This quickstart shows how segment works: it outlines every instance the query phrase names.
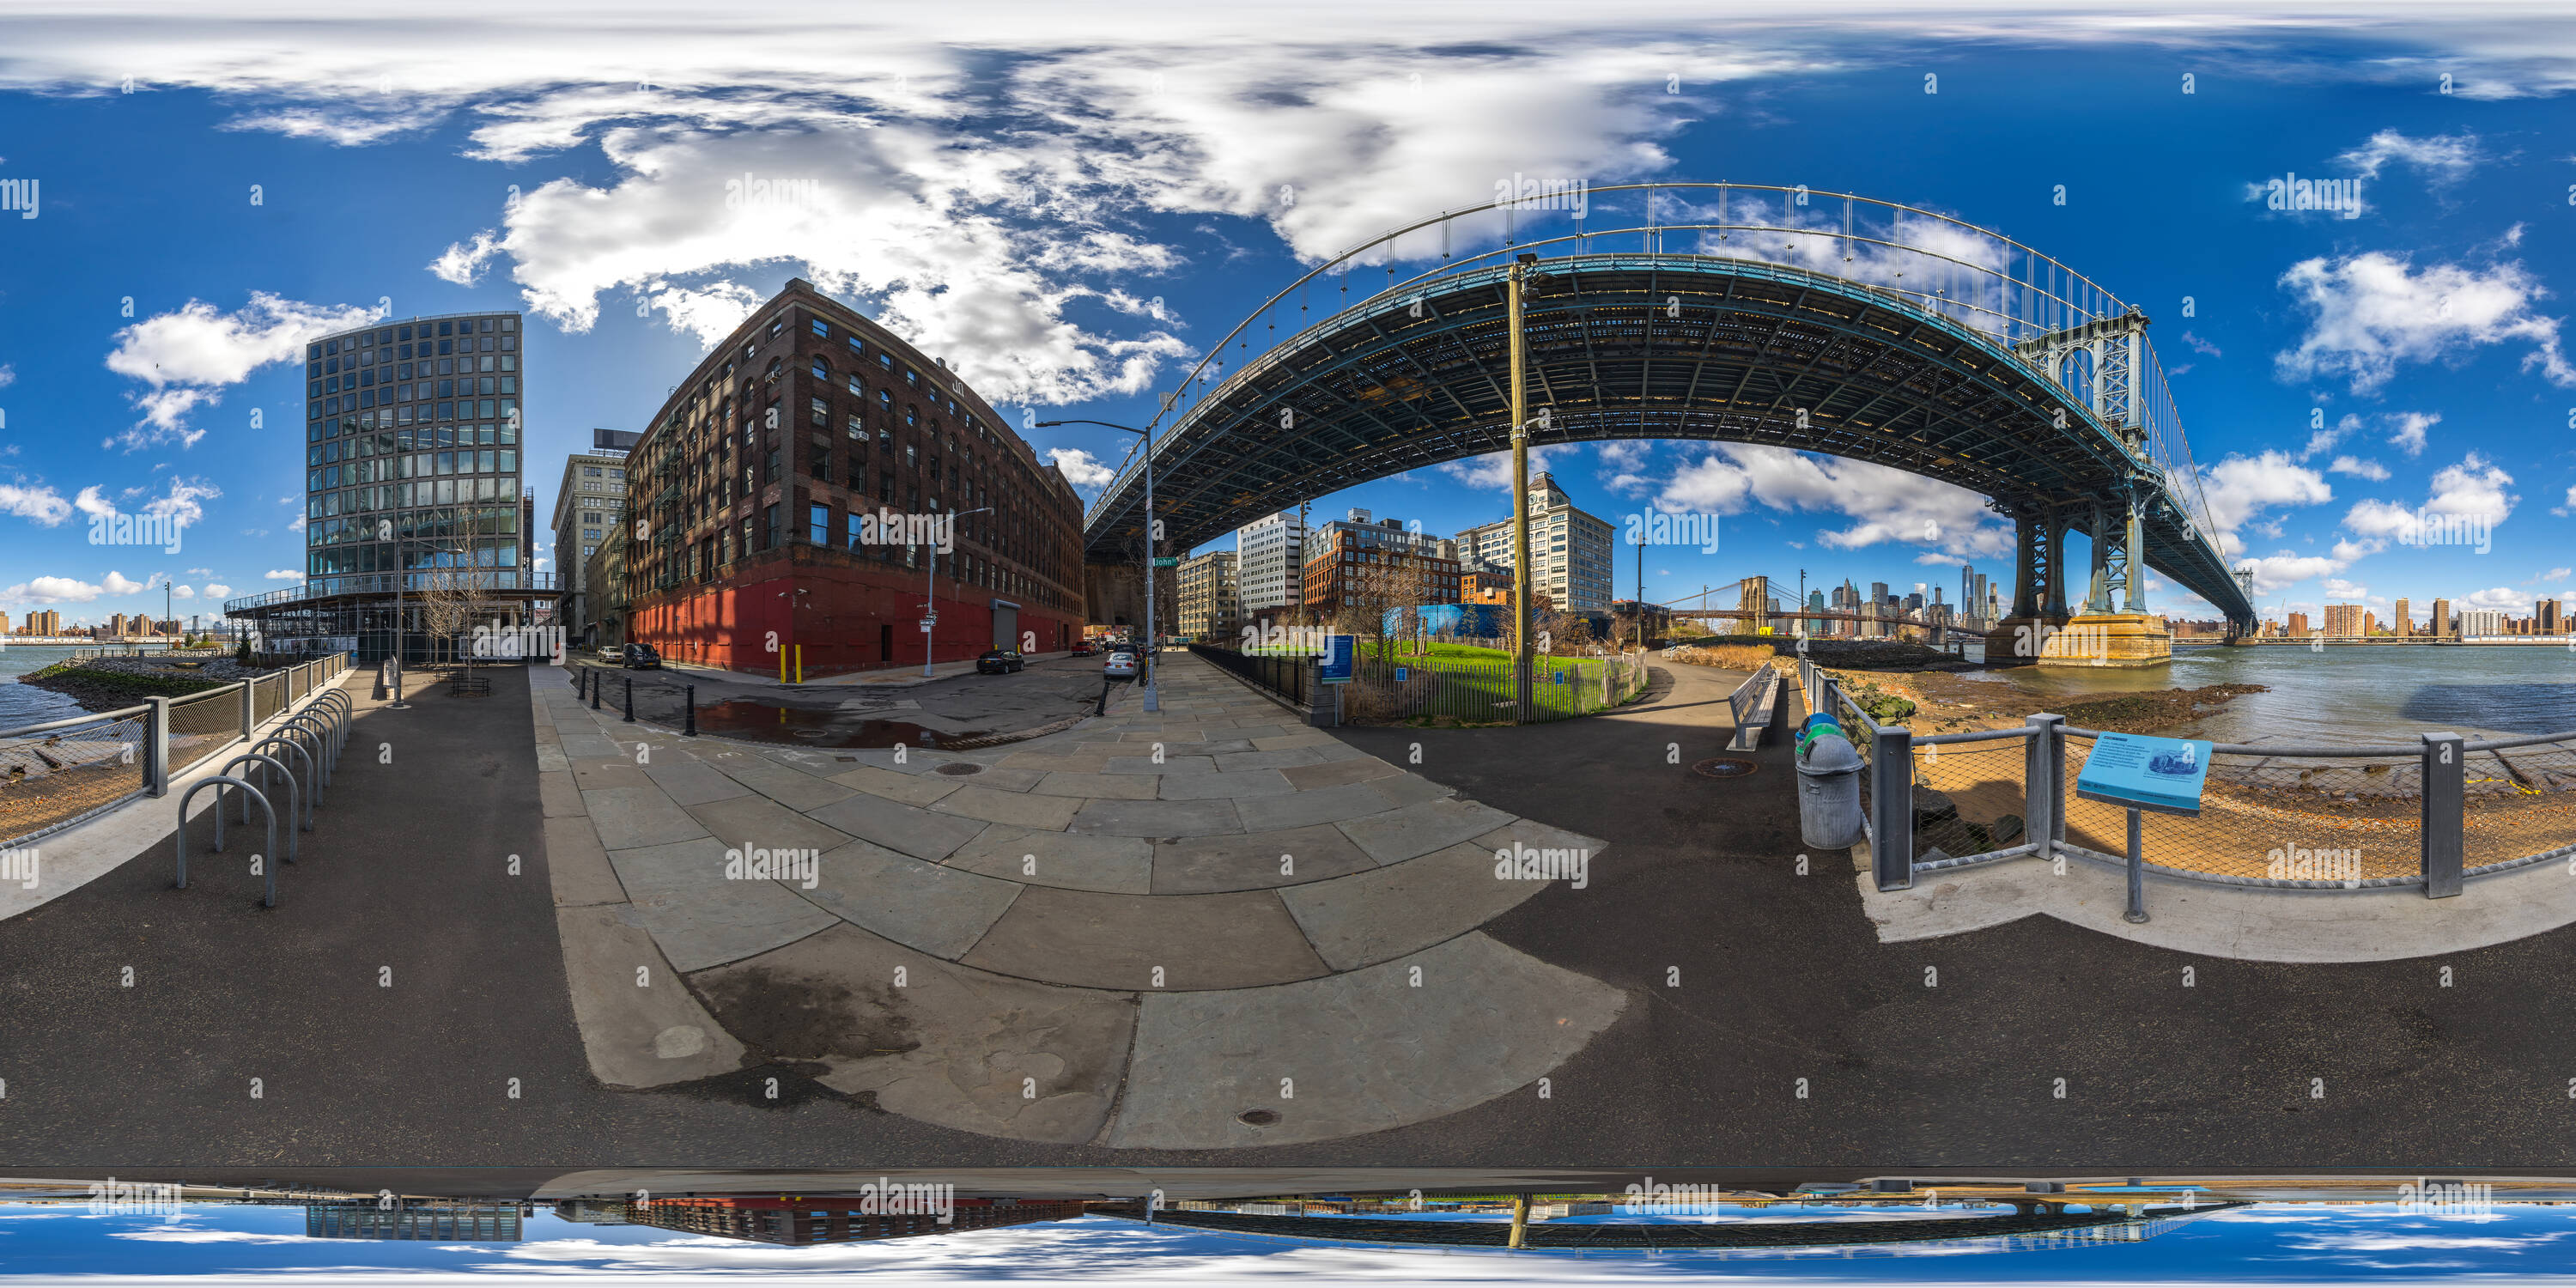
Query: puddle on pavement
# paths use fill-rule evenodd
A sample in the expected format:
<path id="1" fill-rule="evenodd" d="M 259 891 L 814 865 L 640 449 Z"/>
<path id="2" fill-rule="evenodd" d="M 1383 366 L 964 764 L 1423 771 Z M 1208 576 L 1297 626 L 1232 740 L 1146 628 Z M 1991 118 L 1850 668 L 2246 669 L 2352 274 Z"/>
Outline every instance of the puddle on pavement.
<path id="1" fill-rule="evenodd" d="M 745 740 L 815 747 L 850 748 L 890 748 L 898 744 L 926 748 L 982 736 L 985 730 L 946 734 L 905 721 L 871 718 L 863 713 L 778 707 L 740 698 L 699 708 L 696 721 L 700 732 Z"/>

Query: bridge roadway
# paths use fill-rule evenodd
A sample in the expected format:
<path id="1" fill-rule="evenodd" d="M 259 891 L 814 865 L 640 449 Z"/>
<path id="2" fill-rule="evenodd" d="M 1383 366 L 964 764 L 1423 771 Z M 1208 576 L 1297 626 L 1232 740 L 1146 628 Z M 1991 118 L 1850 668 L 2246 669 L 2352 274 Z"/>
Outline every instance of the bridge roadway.
<path id="1" fill-rule="evenodd" d="M 1627 438 L 1734 442 L 1823 453 L 1905 470 L 1981 493 L 2022 528 L 2017 616 L 2048 614 L 2086 591 L 2076 570 L 2062 566 L 2066 531 L 2094 531 L 2123 553 L 2122 525 L 2133 508 L 2142 560 L 2242 623 L 2254 610 L 2218 545 L 2144 332 L 2147 319 L 2109 300 L 2110 313 L 2082 314 L 2040 297 L 2041 323 L 1995 326 L 1954 302 L 1801 267 L 1730 255 L 1581 252 L 1582 239 L 1564 238 L 1531 266 L 1524 320 L 1534 447 Z M 1150 451 L 1167 550 L 1185 550 L 1265 514 L 1394 473 L 1510 449 L 1508 265 L 1492 262 L 1446 269 L 1363 299 L 1247 358 L 1212 390 L 1187 385 Z M 1086 516 L 1086 558 L 1100 566 L 1133 559 L 1143 548 L 1143 470 L 1133 459 Z"/>

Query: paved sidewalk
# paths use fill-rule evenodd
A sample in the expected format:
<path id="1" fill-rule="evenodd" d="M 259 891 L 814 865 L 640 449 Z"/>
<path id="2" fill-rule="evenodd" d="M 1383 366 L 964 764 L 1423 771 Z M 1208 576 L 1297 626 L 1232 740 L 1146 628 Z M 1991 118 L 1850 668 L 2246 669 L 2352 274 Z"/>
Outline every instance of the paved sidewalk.
<path id="1" fill-rule="evenodd" d="M 939 1125 L 1052 1144 L 1195 1150 L 1322 1140 L 1422 1122 L 1531 1085 L 1611 1023 L 1626 1003 L 1618 991 L 1501 946 L 1477 928 L 1601 857 L 1600 841 L 1531 823 L 1347 746 L 1188 654 L 1168 654 L 1159 716 L 1132 701 L 1066 732 L 979 752 L 813 751 L 679 737 L 583 706 L 569 684 L 539 682 L 532 695 L 550 856 L 574 1002 L 594 1072 L 613 1086 L 663 1086 L 769 1061 L 813 1065 L 822 1084 Z M 638 970 L 686 978 L 688 991 L 637 989 Z M 1510 876 L 1497 876 L 1497 850 L 1517 856 Z"/>
<path id="2" fill-rule="evenodd" d="M 661 669 L 689 680 L 729 682 L 750 688 L 793 692 L 827 688 L 905 688 L 976 672 L 978 662 L 973 659 L 934 664 L 926 677 L 918 664 L 873 669 L 826 677 L 809 677 L 802 681 L 782 680 L 771 674 L 731 670 L 694 662 L 664 658 Z M 1066 651 L 1027 654 L 1029 662 L 1048 661 L 1072 656 Z M 609 663 L 597 663 L 609 669 L 617 669 Z M 573 658 L 577 661 L 596 661 L 591 658 Z"/>

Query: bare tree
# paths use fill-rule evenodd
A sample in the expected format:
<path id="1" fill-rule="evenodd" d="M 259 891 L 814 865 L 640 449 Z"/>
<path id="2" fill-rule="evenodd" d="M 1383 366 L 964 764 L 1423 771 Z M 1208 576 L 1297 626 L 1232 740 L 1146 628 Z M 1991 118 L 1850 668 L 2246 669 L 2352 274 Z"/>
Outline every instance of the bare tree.
<path id="1" fill-rule="evenodd" d="M 479 533 L 468 533 L 464 547 L 439 547 L 443 565 L 427 570 L 421 594 L 423 624 L 434 639 L 447 640 L 449 661 L 459 659 L 458 638 L 497 612 L 495 569 L 481 562 L 472 539 Z"/>

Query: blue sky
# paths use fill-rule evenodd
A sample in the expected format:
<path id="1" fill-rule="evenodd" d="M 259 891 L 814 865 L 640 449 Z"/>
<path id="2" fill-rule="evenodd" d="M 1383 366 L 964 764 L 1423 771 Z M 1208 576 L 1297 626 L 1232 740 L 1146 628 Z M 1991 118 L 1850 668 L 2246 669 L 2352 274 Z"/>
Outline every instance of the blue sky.
<path id="1" fill-rule="evenodd" d="M 178 1217 L 89 1215 L 75 1204 L 56 1207 L 0 1205 L 0 1275 L 106 1284 L 187 1274 L 202 1281 L 519 1279 L 756 1280 L 865 1275 L 872 1281 L 937 1279 L 955 1281 L 1105 1279 L 1174 1282 L 1630 1282 L 2021 1283 L 2142 1284 L 2248 1282 L 2315 1284 L 2479 1280 L 2511 1275 L 2517 1283 L 2563 1279 L 2576 1219 L 2569 1208 L 2500 1205 L 2488 1216 L 2464 1219 L 2406 1214 L 2391 1206 L 2259 1205 L 2181 1223 L 2142 1243 L 2100 1247 L 1998 1250 L 1976 1242 L 1845 1257 L 1840 1251 L 1769 1255 L 1520 1258 L 1305 1244 L 1142 1226 L 1107 1218 L 881 1243 L 790 1249 L 648 1229 L 566 1223 L 541 1205 L 517 1245 L 308 1240 L 301 1209 L 191 1205 Z"/>
<path id="2" fill-rule="evenodd" d="M 2268 609 L 2441 596 L 2527 614 L 2537 596 L 2576 593 L 2576 372 L 2562 332 L 2576 283 L 2571 20 L 2449 5 L 2438 21 L 2254 5 L 2194 25 L 2147 23 L 2129 6 L 1946 7 L 1935 36 L 1862 7 L 1755 4 L 1717 30 L 1680 5 L 1476 6 L 1476 16 L 1382 15 L 1344 4 L 1269 5 L 1253 16 L 1131 5 L 1123 21 L 1000 5 L 968 42 L 925 15 L 872 18 L 789 6 L 710 31 L 676 5 L 441 6 L 436 20 L 396 26 L 321 7 L 290 27 L 139 0 L 111 0 L 69 20 L 0 19 L 0 179 L 39 183 L 37 218 L 0 215 L 0 612 L 51 605 L 75 621 L 161 607 L 164 581 L 188 591 L 181 612 L 292 583 L 300 562 L 301 340 L 370 316 L 527 309 L 528 480 L 548 516 L 562 459 L 597 426 L 638 430 L 680 372 L 788 276 L 808 275 L 951 361 L 1014 421 L 1070 414 L 1138 424 L 1205 346 L 1308 263 L 1424 213 L 1487 199 L 1504 174 L 1801 184 L 1925 206 L 2023 239 L 2146 310 L 2213 507 Z M 1960 559 L 2007 574 L 2009 530 L 1955 488 L 1827 458 L 1675 443 L 1566 449 L 1543 462 L 1586 509 L 1617 519 L 1651 504 L 1723 515 L 1720 552 L 1649 551 L 1646 593 L 1660 600 L 1747 574 L 1955 587 Z M 1450 532 L 1509 510 L 1493 461 L 1453 463 L 1317 499 Z M 184 519 L 183 551 L 89 545 L 90 513 L 108 508 Z M 2287 175 L 2358 180 L 2360 215 L 2268 210 L 2262 186 Z M 1025 432 L 1087 485 L 1126 450 L 1123 435 L 1083 428 Z M 2424 509 L 2493 523 L 2486 550 L 2398 542 L 2397 517 Z M 815 198 L 795 207 L 727 207 L 726 179 L 815 178 Z M 2207 606 L 2163 590 L 2152 606 L 2202 616 Z"/>

